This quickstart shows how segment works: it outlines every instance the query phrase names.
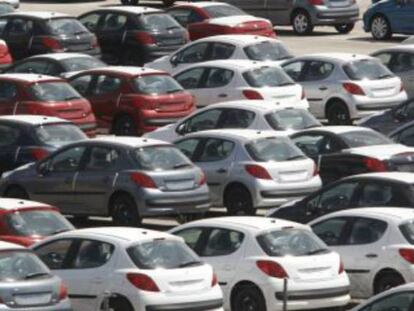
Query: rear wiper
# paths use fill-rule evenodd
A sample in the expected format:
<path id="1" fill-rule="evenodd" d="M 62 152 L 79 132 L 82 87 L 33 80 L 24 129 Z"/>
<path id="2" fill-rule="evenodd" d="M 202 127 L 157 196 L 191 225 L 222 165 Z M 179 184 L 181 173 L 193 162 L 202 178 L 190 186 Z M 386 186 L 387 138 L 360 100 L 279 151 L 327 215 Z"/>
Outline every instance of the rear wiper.
<path id="1" fill-rule="evenodd" d="M 325 248 L 320 248 L 322 249 L 317 249 L 313 251 L 307 253 L 306 255 L 313 255 L 317 254 L 324 253 L 328 252 L 329 250 Z"/>
<path id="2" fill-rule="evenodd" d="M 60 229 L 56 229 L 58 230 L 53 231 L 51 235 L 55 235 L 61 233 L 69 231 L 71 229 L 65 228 L 64 229 L 62 228 Z"/>
<path id="3" fill-rule="evenodd" d="M 168 94 L 180 92 L 183 90 L 179 89 L 173 89 L 175 90 L 171 90 L 167 91 Z"/>
<path id="4" fill-rule="evenodd" d="M 319 127 L 321 127 L 321 125 L 313 124 L 315 125 L 310 125 L 304 128 L 307 129 Z"/>
<path id="5" fill-rule="evenodd" d="M 293 156 L 291 157 L 286 159 L 287 161 L 291 161 L 292 160 L 306 158 L 305 156 L 301 155 L 295 155 L 297 156 Z"/>
<path id="6" fill-rule="evenodd" d="M 26 280 L 29 279 L 35 278 L 43 276 L 49 276 L 50 274 L 51 273 L 43 272 L 39 272 L 35 273 L 31 273 L 26 275 L 25 278 Z"/>
<path id="7" fill-rule="evenodd" d="M 384 75 L 381 75 L 377 78 L 379 79 L 381 79 L 390 78 L 394 76 L 390 74 L 382 74 Z"/>
<path id="8" fill-rule="evenodd" d="M 170 30 L 180 28 L 179 26 L 169 26 L 171 27 L 167 27 L 166 30 Z"/>
<path id="9" fill-rule="evenodd" d="M 178 169 L 180 168 L 192 166 L 190 163 L 181 163 L 179 164 L 175 164 L 177 165 L 173 166 L 173 169 Z"/>
<path id="10" fill-rule="evenodd" d="M 296 83 L 292 82 L 286 82 L 278 85 L 279 87 L 282 86 L 294 85 Z"/>
<path id="11" fill-rule="evenodd" d="M 193 266 L 197 266 L 202 264 L 202 262 L 200 261 L 191 261 L 184 263 L 178 266 L 181 268 Z"/>
<path id="12" fill-rule="evenodd" d="M 73 96 L 71 97 L 65 98 L 65 100 L 70 100 L 78 99 L 82 98 L 78 96 Z"/>

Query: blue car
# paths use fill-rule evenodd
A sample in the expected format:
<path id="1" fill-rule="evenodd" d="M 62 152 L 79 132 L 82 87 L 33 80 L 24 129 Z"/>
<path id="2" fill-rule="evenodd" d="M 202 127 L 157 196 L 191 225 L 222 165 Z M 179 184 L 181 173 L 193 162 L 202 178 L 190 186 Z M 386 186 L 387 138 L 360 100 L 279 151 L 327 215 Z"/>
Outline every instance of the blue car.
<path id="1" fill-rule="evenodd" d="M 414 0 L 381 0 L 373 3 L 364 14 L 363 18 L 364 26 L 364 30 L 371 33 L 374 38 L 378 40 L 389 39 L 394 33 L 405 34 L 414 34 Z"/>

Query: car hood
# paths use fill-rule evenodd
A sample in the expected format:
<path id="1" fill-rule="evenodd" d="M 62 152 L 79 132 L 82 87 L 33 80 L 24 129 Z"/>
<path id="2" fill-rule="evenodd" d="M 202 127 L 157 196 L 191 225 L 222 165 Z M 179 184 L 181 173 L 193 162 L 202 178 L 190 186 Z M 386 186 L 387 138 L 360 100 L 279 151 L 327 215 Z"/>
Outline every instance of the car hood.
<path id="1" fill-rule="evenodd" d="M 4 172 L 3 173 L 1 176 L 1 179 L 5 179 L 8 178 L 12 175 L 16 173 L 18 173 L 35 167 L 35 162 L 30 163 L 26 164 L 25 164 L 13 170 Z"/>
<path id="2" fill-rule="evenodd" d="M 246 15 L 242 15 L 238 16 L 233 16 L 214 18 L 210 19 L 208 23 L 213 24 L 224 26 L 233 27 L 240 24 L 248 22 L 262 21 L 269 22 L 267 19 L 255 17 L 256 16 Z"/>
<path id="3" fill-rule="evenodd" d="M 398 154 L 410 152 L 408 153 L 414 153 L 414 148 L 409 147 L 399 144 L 386 144 L 388 145 L 368 146 L 355 148 L 343 150 L 343 153 L 356 154 L 381 160 L 385 160 L 389 159 Z"/>

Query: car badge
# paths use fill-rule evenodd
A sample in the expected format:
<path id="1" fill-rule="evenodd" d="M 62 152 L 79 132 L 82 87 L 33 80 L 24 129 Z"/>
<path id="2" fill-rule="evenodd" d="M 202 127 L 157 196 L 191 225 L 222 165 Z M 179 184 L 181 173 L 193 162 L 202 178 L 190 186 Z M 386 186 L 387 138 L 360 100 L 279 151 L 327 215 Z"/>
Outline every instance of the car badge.
<path id="1" fill-rule="evenodd" d="M 80 40 L 80 36 L 78 35 L 76 35 L 76 39 L 79 40 Z"/>
<path id="2" fill-rule="evenodd" d="M 260 27 L 256 24 L 253 26 L 256 28 Z"/>

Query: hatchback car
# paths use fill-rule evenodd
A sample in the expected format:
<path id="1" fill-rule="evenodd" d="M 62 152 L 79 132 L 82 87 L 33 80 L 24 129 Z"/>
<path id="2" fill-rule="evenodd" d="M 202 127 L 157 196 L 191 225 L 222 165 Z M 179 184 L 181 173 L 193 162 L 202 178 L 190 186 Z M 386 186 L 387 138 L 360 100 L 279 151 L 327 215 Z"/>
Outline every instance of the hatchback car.
<path id="1" fill-rule="evenodd" d="M 1 181 L 0 192 L 3 196 L 35 200 L 56 206 L 65 214 L 88 217 L 100 215 L 111 216 L 117 225 L 139 225 L 141 217 L 168 215 L 196 215 L 206 212 L 209 208 L 210 202 L 209 193 L 203 172 L 192 164 L 179 150 L 172 145 L 161 141 L 129 137 L 108 136 L 89 140 L 65 146 L 38 163 L 32 163 L 13 171 L 4 173 Z"/>
<path id="2" fill-rule="evenodd" d="M 9 310 L 20 311 L 71 311 L 72 309 L 68 297 L 67 289 L 58 276 L 53 276 L 47 267 L 33 252 L 15 244 L 4 242 L 0 242 L 0 310 L 9 311 Z"/>
<path id="3" fill-rule="evenodd" d="M 0 39 L 0 70 L 8 68 L 13 62 L 13 60 L 10 52 L 6 42 L 5 41 Z"/>
<path id="4" fill-rule="evenodd" d="M 109 302 L 110 311 L 139 311 L 162 310 L 180 311 L 201 310 L 222 311 L 222 294 L 215 275 L 211 266 L 200 261 L 197 255 L 186 245 L 182 239 L 169 234 L 146 229 L 107 227 L 77 230 L 56 235 L 34 246 L 34 251 L 56 275 L 60 276 L 68 286 L 68 292 L 72 300 L 74 311 L 91 311 L 102 310 L 103 298 L 109 293 L 110 297 Z"/>
<path id="5" fill-rule="evenodd" d="M 273 131 L 259 131 L 242 129 L 238 130 L 221 130 L 204 131 L 187 135 L 185 138 L 175 142 L 176 146 L 198 166 L 204 171 L 211 194 L 212 203 L 217 206 L 225 206 L 229 214 L 233 215 L 244 214 L 250 215 L 255 214 L 257 208 L 278 206 L 289 200 L 302 197 L 319 189 L 321 183 L 315 163 L 294 146 L 288 138 L 276 135 Z"/>
<path id="6" fill-rule="evenodd" d="M 195 64 L 173 74 L 174 77 L 185 89 L 190 91 L 194 96 L 198 107 L 202 107 L 219 102 L 244 99 L 255 100 L 260 99 L 271 100 L 276 103 L 289 104 L 297 108 L 301 108 L 308 109 L 308 105 L 303 88 L 292 80 L 279 66 L 248 60 L 217 60 Z"/>
<path id="7" fill-rule="evenodd" d="M 124 67 L 109 67 L 87 70 L 72 76 L 69 80 L 70 84 L 81 94 L 89 100 L 101 128 L 106 128 L 112 133 L 119 135 L 141 135 L 162 126 L 172 123 L 189 114 L 195 109 L 194 100 L 191 94 L 183 89 L 168 73 L 147 68 L 122 66 Z"/>
<path id="8" fill-rule="evenodd" d="M 0 115 L 18 115 L 22 114 L 54 116 L 70 121 L 77 125 L 89 136 L 94 136 L 96 133 L 96 121 L 90 103 L 84 98 L 64 80 L 59 78 L 44 75 L 30 74 L 2 74 L 0 77 Z"/>
<path id="9" fill-rule="evenodd" d="M 169 54 L 188 42 L 188 32 L 168 14 L 161 10 L 147 7 L 123 6 L 115 6 L 113 7 L 104 7 L 85 13 L 78 18 L 82 24 L 97 36 L 102 50 L 104 61 L 111 64 L 134 65 L 142 65 L 162 56 Z"/>
<path id="10" fill-rule="evenodd" d="M 168 10 L 168 13 L 176 19 L 180 24 L 188 29 L 191 41 L 206 37 L 225 34 L 249 34 L 270 37 L 276 37 L 272 23 L 268 20 L 250 15 L 243 11 L 237 7 L 225 3 L 205 1 L 200 2 L 186 3 L 178 4 Z"/>
<path id="11" fill-rule="evenodd" d="M 6 171 L 12 170 L 22 165 L 42 159 L 55 150 L 67 144 L 87 139 L 86 134 L 79 129 L 76 125 L 68 121 L 54 117 L 27 115 L 14 115 L 10 116 L 0 116 L 0 174 Z"/>
<path id="12" fill-rule="evenodd" d="M 343 53 L 323 53 L 298 57 L 284 63 L 282 66 L 289 76 L 304 87 L 306 95 L 310 103 L 310 110 L 317 118 L 326 119 L 332 124 L 349 124 L 354 120 L 397 105 L 406 100 L 407 95 L 400 79 L 391 72 L 378 60 L 369 56 Z"/>
<path id="13" fill-rule="evenodd" d="M 96 56 L 100 56 L 100 49 L 96 37 L 91 33 L 80 23 L 75 18 L 65 14 L 50 12 L 15 12 L 0 17 L 0 37 L 6 41 L 12 55 L 15 60 L 19 60 L 34 55 L 55 52 L 81 52 Z"/>
<path id="14" fill-rule="evenodd" d="M 356 298 L 367 298 L 396 286 L 414 281 L 414 241 L 413 237 L 414 229 L 414 215 L 412 210 L 404 208 L 361 208 L 336 212 L 317 219 L 309 223 L 316 235 L 320 238 L 334 251 L 340 254 L 351 283 L 351 297 Z"/>
<path id="15" fill-rule="evenodd" d="M 303 109 L 293 108 L 288 105 L 275 104 L 274 102 L 261 100 L 241 100 L 214 104 L 196 111 L 187 117 L 180 120 L 175 123 L 160 128 L 146 134 L 145 137 L 163 140 L 171 142 L 191 133 L 205 130 L 234 128 L 260 130 L 274 130 L 289 133 L 295 132 L 299 130 L 318 127 L 323 125 L 318 121 L 307 110 Z"/>
<path id="16" fill-rule="evenodd" d="M 327 246 L 314 234 L 308 226 L 282 220 L 273 220 L 260 217 L 224 217 L 201 220 L 193 222 L 173 228 L 170 232 L 183 238 L 187 244 L 204 260 L 212 265 L 217 273 L 218 281 L 223 291 L 226 310 L 243 311 L 247 310 L 262 311 L 282 311 L 284 295 L 283 290 L 283 283 L 285 278 L 288 284 L 287 303 L 290 310 L 299 310 L 310 309 L 321 310 L 325 308 L 343 307 L 349 303 L 349 281 L 338 254 L 328 250 Z"/>

